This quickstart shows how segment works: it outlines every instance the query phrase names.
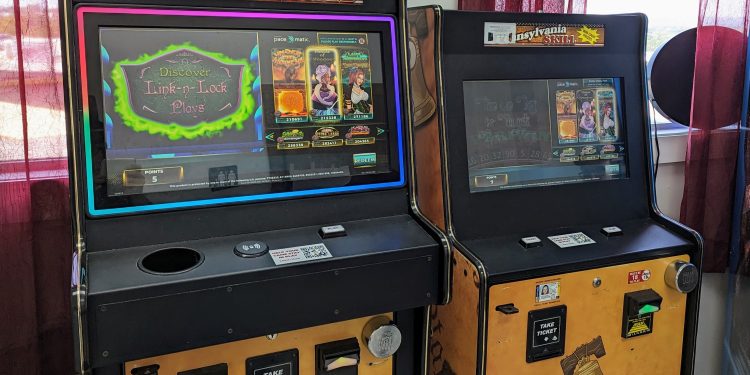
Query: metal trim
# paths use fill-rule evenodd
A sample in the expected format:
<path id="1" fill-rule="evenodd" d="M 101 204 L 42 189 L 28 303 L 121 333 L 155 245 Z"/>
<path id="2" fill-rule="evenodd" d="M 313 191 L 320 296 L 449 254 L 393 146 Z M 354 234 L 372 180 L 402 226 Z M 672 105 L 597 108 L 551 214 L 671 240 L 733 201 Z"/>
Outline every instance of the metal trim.
<path id="1" fill-rule="evenodd" d="M 65 89 L 64 93 L 67 110 L 66 120 L 68 129 L 67 133 L 69 166 L 69 185 L 72 190 L 71 201 L 74 251 L 72 277 L 79 282 L 71 283 L 72 312 L 74 321 L 74 371 L 81 374 L 88 373 L 87 362 L 87 349 L 85 331 L 86 320 L 85 316 L 86 304 L 85 269 L 85 239 L 83 220 L 82 204 L 79 186 L 79 160 L 77 150 L 78 134 L 76 130 L 76 114 L 74 102 L 76 101 L 75 86 L 72 82 L 74 64 L 72 49 L 74 43 L 70 36 L 70 31 L 75 27 L 75 23 L 71 24 L 72 1 L 61 0 L 59 8 L 61 12 L 60 16 L 64 58 L 63 62 L 65 74 L 63 78 Z"/>
<path id="2" fill-rule="evenodd" d="M 438 98 L 439 103 L 438 108 L 438 126 L 440 131 L 441 147 L 441 156 L 443 175 L 444 201 L 445 210 L 446 230 L 452 245 L 465 257 L 472 263 L 477 270 L 480 279 L 479 292 L 479 311 L 477 333 L 477 375 L 484 375 L 486 368 L 486 350 L 488 290 L 488 279 L 486 269 L 481 261 L 462 244 L 458 241 L 452 221 L 451 199 L 449 179 L 447 134 L 446 127 L 445 103 L 444 90 L 444 73 L 442 61 L 443 27 L 443 9 L 439 6 L 434 6 L 436 17 L 436 47 L 435 52 Z"/>
<path id="3" fill-rule="evenodd" d="M 409 158 L 409 172 L 410 182 L 409 186 L 410 198 L 410 205 L 415 215 L 439 237 L 442 246 L 444 250 L 444 280 L 443 285 L 445 294 L 441 300 L 441 304 L 448 304 L 452 298 L 450 278 L 452 268 L 451 263 L 452 249 L 447 235 L 423 214 L 418 204 L 418 192 L 416 188 L 417 175 L 416 174 L 416 166 L 414 161 L 416 157 L 416 150 L 414 142 L 414 125 L 412 116 L 411 87 L 408 57 L 408 53 L 404 53 L 402 60 L 404 81 L 406 93 L 404 107 L 407 114 L 406 123 L 407 128 L 405 133 L 410 146 L 408 154 Z M 408 48 L 408 20 L 405 12 L 402 21 L 402 38 L 403 48 Z M 436 21 L 439 19 L 437 10 L 442 9 L 436 5 Z M 441 160 L 444 160 L 444 151 L 441 147 Z M 445 193 L 444 194 L 444 211 L 447 206 L 445 200 Z M 445 180 L 443 179 L 443 188 L 445 192 Z M 446 225 L 449 223 L 446 218 Z M 438 124 L 440 129 L 440 120 Z M 436 33 L 438 29 L 436 26 Z"/>

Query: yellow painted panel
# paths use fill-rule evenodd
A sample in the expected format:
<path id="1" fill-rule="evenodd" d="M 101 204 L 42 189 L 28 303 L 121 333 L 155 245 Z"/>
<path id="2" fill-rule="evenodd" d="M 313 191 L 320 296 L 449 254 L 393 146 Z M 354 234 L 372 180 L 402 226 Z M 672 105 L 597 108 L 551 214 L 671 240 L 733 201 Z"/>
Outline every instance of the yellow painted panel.
<path id="1" fill-rule="evenodd" d="M 452 260 L 452 298 L 449 304 L 442 306 L 433 306 L 430 319 L 431 331 L 428 366 L 428 374 L 433 375 L 441 374 L 474 375 L 476 371 L 478 335 L 479 301 L 479 275 L 476 268 L 458 250 L 454 249 Z"/>
<path id="2" fill-rule="evenodd" d="M 229 370 L 228 375 L 245 375 L 245 362 L 247 358 L 294 349 L 299 349 L 299 369 L 301 375 L 315 375 L 315 345 L 356 337 L 360 343 L 361 361 L 359 365 L 359 374 L 366 375 L 393 375 L 393 363 L 391 358 L 384 360 L 375 358 L 364 345 L 361 338 L 363 329 L 366 324 L 372 317 L 366 317 L 352 320 L 281 333 L 273 340 L 263 337 L 255 338 L 207 347 L 129 362 L 125 364 L 125 374 L 130 374 L 134 368 L 156 364 L 160 366 L 159 375 L 173 375 L 178 372 L 227 362 Z M 388 318 L 393 319 L 393 314 L 385 314 Z"/>
<path id="3" fill-rule="evenodd" d="M 495 285 L 490 288 L 490 310 L 488 326 L 488 341 L 487 374 L 540 375 L 555 374 L 578 375 L 621 375 L 644 374 L 675 375 L 680 374 L 686 305 L 686 295 L 668 287 L 664 281 L 664 272 L 672 261 L 679 260 L 689 261 L 688 255 L 577 272 L 549 277 Z M 565 355 L 527 364 L 526 359 L 527 323 L 529 311 L 556 306 L 567 305 Z M 653 333 L 627 339 L 621 338 L 624 293 L 652 288 L 663 298 L 661 311 L 654 313 Z M 536 303 L 536 284 L 559 281 L 559 302 Z M 649 270 L 651 277 L 646 281 L 629 284 L 628 278 L 630 271 Z M 511 316 L 494 311 L 494 306 L 513 302 L 520 312 Z M 585 344 L 590 344 L 588 355 L 575 356 L 573 351 Z M 565 372 L 561 363 L 566 357 L 575 364 Z M 593 287 L 593 280 L 598 277 L 602 280 L 601 287 Z M 603 351 L 599 343 L 598 336 L 603 344 Z"/>

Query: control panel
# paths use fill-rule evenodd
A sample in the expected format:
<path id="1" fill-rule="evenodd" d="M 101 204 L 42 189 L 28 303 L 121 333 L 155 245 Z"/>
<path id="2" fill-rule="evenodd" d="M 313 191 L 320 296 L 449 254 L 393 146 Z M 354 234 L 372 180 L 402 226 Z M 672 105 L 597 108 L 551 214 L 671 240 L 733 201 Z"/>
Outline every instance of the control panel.
<path id="1" fill-rule="evenodd" d="M 129 362 L 125 366 L 125 374 L 142 375 L 174 374 L 183 375 L 348 375 L 393 375 L 393 359 L 401 344 L 401 332 L 390 314 L 362 318 L 244 340 Z"/>
<path id="2" fill-rule="evenodd" d="M 487 346 L 487 374 L 505 374 L 504 369 L 513 368 L 516 375 L 547 374 L 594 374 L 621 375 L 641 373 L 660 374 L 680 374 L 682 352 L 673 348 L 682 346 L 686 309 L 687 293 L 695 287 L 688 256 L 678 256 L 588 270 L 490 286 Z"/>

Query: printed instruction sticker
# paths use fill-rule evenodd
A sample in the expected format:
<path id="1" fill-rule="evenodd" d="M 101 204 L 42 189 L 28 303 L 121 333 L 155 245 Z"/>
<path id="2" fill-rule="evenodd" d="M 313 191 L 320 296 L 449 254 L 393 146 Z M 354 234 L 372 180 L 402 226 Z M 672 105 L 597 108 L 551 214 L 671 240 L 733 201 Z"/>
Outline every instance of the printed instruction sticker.
<path id="1" fill-rule="evenodd" d="M 546 282 L 537 283 L 535 289 L 535 299 L 537 303 L 552 302 L 556 301 L 560 299 L 560 285 L 559 281 L 544 281 Z"/>
<path id="2" fill-rule="evenodd" d="M 566 248 L 593 244 L 597 243 L 595 241 L 583 233 L 579 232 L 566 234 L 547 237 L 560 248 Z"/>
<path id="3" fill-rule="evenodd" d="M 272 250 L 268 251 L 276 265 L 282 265 L 309 261 L 328 258 L 332 258 L 332 254 L 322 242 L 318 244 L 306 245 L 280 249 Z"/>
<path id="4" fill-rule="evenodd" d="M 501 45 L 514 44 L 516 37 L 516 23 L 503 23 L 485 22 L 485 26 L 484 39 L 485 45 Z"/>

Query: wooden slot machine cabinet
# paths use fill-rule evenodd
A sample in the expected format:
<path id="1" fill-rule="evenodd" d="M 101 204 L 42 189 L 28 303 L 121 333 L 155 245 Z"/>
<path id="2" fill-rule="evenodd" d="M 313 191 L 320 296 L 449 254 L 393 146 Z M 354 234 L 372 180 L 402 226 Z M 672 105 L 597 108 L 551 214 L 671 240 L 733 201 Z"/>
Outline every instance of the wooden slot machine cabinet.
<path id="1" fill-rule="evenodd" d="M 106 1 L 62 1 L 61 6 L 76 248 L 72 288 L 77 373 L 100 375 L 414 375 L 423 370 L 426 336 L 426 306 L 443 302 L 449 261 L 446 240 L 412 210 L 405 99 L 405 5 L 399 1 L 349 0 L 265 1 L 224 0 L 201 5 L 169 0 L 128 2 Z"/>
<path id="2" fill-rule="evenodd" d="M 415 188 L 418 210 L 447 234 L 453 247 L 450 303 L 431 308 L 427 371 L 433 375 L 561 374 L 566 375 L 692 374 L 698 312 L 702 240 L 698 233 L 664 216 L 656 207 L 645 81 L 645 17 L 639 14 L 600 16 L 447 11 L 435 6 L 408 10 L 411 127 L 414 143 Z"/>

